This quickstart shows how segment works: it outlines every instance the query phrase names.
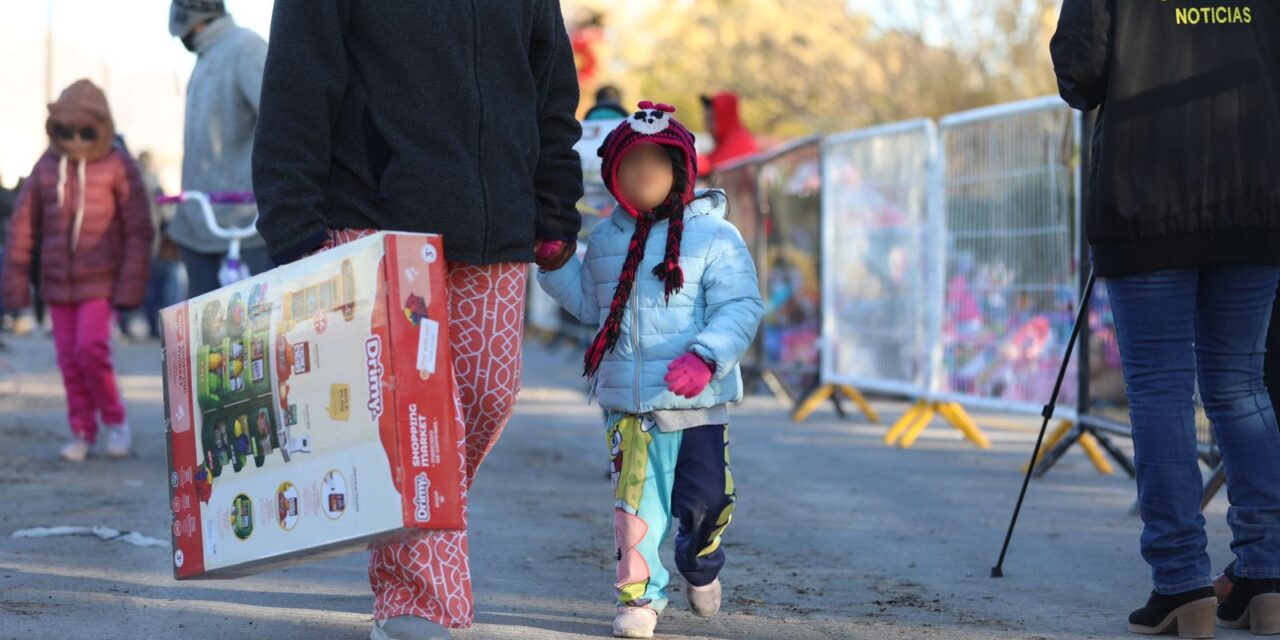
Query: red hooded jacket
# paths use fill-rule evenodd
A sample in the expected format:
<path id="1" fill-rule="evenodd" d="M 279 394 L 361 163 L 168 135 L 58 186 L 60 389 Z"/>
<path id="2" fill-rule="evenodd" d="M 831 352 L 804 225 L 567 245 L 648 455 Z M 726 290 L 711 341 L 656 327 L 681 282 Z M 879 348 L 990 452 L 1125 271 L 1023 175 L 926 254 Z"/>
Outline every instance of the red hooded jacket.
<path id="1" fill-rule="evenodd" d="M 29 279 L 36 254 L 40 257 L 42 298 L 49 304 L 72 305 L 95 299 L 107 299 L 117 308 L 134 309 L 142 305 L 148 283 L 152 241 L 154 234 L 147 194 L 134 159 L 114 145 L 114 129 L 104 94 L 86 80 L 70 86 L 50 108 L 47 126 L 52 146 L 35 165 L 18 198 L 10 224 L 1 285 L 6 309 L 20 309 L 31 305 Z M 56 132 L 69 129 L 76 133 L 92 130 L 92 138 L 61 139 Z"/>
<path id="2" fill-rule="evenodd" d="M 713 116 L 713 137 L 716 144 L 712 152 L 699 158 L 700 175 L 705 176 L 736 159 L 753 154 L 759 150 L 756 140 L 743 124 L 739 112 L 739 98 L 735 93 L 723 92 L 703 101 L 711 109 Z"/>

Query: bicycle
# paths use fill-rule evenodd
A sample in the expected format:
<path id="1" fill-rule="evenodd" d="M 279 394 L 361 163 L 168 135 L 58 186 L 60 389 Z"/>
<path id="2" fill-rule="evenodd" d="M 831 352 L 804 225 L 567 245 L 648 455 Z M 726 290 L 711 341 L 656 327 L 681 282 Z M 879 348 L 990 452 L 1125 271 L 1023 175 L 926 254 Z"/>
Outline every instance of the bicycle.
<path id="1" fill-rule="evenodd" d="M 176 195 L 156 197 L 156 203 L 162 205 L 174 205 L 193 201 L 200 207 L 205 225 L 214 236 L 229 242 L 228 250 L 222 261 L 218 274 L 219 285 L 225 287 L 249 278 L 251 274 L 247 265 L 241 261 L 240 249 L 241 241 L 257 234 L 256 224 L 257 216 L 245 227 L 223 227 L 218 221 L 213 211 L 213 205 L 235 205 L 252 204 L 256 202 L 253 192 L 241 192 L 207 193 L 196 191 L 184 191 Z"/>

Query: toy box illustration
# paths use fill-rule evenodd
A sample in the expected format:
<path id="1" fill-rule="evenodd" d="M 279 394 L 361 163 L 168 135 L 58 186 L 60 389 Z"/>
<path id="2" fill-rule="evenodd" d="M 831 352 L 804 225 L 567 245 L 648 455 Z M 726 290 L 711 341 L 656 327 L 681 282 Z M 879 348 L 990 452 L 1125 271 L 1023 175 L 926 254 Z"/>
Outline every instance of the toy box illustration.
<path id="1" fill-rule="evenodd" d="M 175 577 L 180 579 L 233 577 L 362 549 L 369 542 L 412 535 L 415 530 L 463 528 L 460 480 L 463 464 L 451 369 L 442 245 L 439 236 L 382 233 L 342 246 L 164 310 L 165 395 Z"/>

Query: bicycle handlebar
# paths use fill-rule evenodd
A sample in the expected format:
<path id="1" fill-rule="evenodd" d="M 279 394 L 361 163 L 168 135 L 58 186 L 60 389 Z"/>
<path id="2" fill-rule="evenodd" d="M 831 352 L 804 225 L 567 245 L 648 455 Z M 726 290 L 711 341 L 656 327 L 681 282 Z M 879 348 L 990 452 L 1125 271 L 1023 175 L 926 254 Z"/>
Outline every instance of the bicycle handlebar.
<path id="1" fill-rule="evenodd" d="M 212 208 L 212 204 L 251 204 L 255 202 L 255 198 L 251 192 L 234 192 L 207 194 L 196 191 L 185 191 L 177 195 L 171 196 L 160 196 L 155 199 L 158 204 L 176 204 L 186 202 L 197 202 L 202 212 L 205 224 L 213 235 L 221 239 L 228 240 L 246 239 L 257 234 L 256 226 L 257 218 L 247 226 L 226 228 L 219 224 Z"/>

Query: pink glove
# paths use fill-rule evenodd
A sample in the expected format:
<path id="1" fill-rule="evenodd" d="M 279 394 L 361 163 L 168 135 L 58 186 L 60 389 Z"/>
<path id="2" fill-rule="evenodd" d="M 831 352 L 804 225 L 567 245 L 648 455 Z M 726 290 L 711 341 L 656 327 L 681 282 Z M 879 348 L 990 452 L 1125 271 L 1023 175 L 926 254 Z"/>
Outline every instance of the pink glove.
<path id="1" fill-rule="evenodd" d="M 694 353 L 687 353 L 669 364 L 668 373 L 665 377 L 669 390 L 679 396 L 690 399 L 695 398 L 703 392 L 710 382 L 714 372 L 714 366 L 708 363 Z"/>
<path id="2" fill-rule="evenodd" d="M 565 243 L 561 241 L 550 240 L 541 242 L 536 253 L 536 257 L 540 260 L 548 260 L 557 256 L 563 250 Z"/>

